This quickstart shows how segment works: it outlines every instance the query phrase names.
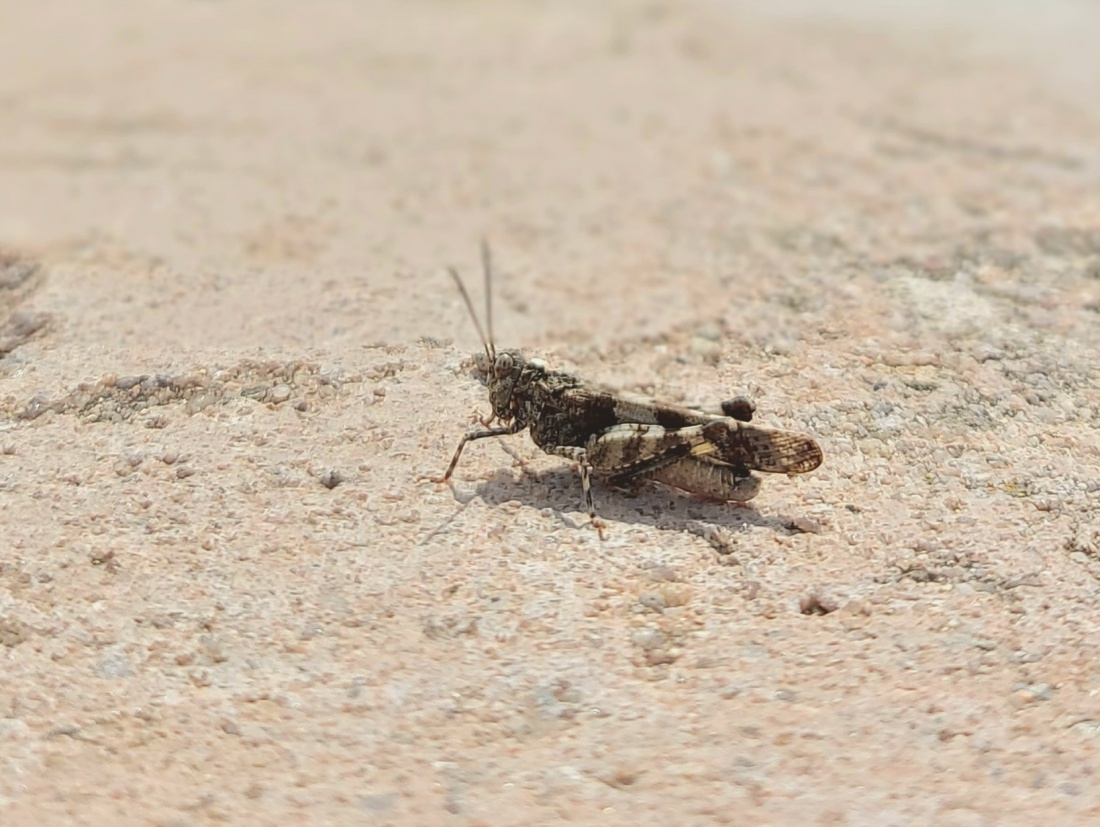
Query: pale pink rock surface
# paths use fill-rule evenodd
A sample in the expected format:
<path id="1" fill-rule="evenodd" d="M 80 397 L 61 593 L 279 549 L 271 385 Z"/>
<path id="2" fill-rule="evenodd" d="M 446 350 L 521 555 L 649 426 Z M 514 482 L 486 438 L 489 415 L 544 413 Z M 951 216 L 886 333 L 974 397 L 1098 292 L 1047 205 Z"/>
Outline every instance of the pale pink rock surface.
<path id="1" fill-rule="evenodd" d="M 731 3 L 308 2 L 42 2 L 0 7 L 0 443 L 0 824 L 732 824 L 910 825 L 1083 824 L 1100 820 L 1100 515 L 1100 127 L 1095 5 L 1053 5 L 1041 15 L 994 5 L 824 14 L 790 3 L 781 15 Z M 762 422 L 815 434 L 827 454 L 824 467 L 800 479 L 769 478 L 751 510 L 704 504 L 655 488 L 633 498 L 596 488 L 609 539 L 587 528 L 577 475 L 522 437 L 470 445 L 450 488 L 419 479 L 443 471 L 462 432 L 488 402 L 462 365 L 477 339 L 443 267 L 460 266 L 478 295 L 477 239 L 495 244 L 497 339 L 593 379 L 675 400 L 710 401 L 750 392 Z"/>

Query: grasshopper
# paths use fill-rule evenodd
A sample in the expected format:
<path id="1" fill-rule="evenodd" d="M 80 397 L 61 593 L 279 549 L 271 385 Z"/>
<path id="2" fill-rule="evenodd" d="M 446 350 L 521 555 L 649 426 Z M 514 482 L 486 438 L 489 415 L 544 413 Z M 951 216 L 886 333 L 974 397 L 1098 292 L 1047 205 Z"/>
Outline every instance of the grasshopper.
<path id="1" fill-rule="evenodd" d="M 486 336 L 463 281 L 455 267 L 448 268 L 478 332 L 484 351 L 474 354 L 475 373 L 488 390 L 493 412 L 463 436 L 444 475 L 430 480 L 442 484 L 450 479 L 467 443 L 480 439 L 517 434 L 526 428 L 535 444 L 545 452 L 575 461 L 579 469 L 585 505 L 591 521 L 603 538 L 603 524 L 596 514 L 591 491 L 591 477 L 596 477 L 615 487 L 632 488 L 651 480 L 709 500 L 744 503 L 757 495 L 761 481 L 752 471 L 789 474 L 807 473 L 819 467 L 823 458 L 819 445 L 809 436 L 750 425 L 755 407 L 746 397 L 735 397 L 714 406 L 678 406 L 597 386 L 564 371 L 551 370 L 541 359 L 527 358 L 518 349 L 496 349 L 492 325 L 492 265 L 488 243 L 481 243 L 486 309 Z"/>

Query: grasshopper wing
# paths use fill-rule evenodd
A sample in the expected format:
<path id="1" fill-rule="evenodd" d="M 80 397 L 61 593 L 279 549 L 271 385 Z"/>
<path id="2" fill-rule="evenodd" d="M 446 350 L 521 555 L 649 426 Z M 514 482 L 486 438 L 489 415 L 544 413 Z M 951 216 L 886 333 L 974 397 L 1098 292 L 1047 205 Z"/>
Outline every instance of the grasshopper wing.
<path id="1" fill-rule="evenodd" d="M 758 427 L 731 419 L 714 420 L 702 427 L 705 444 L 691 452 L 701 460 L 722 463 L 736 467 L 772 473 L 796 474 L 810 472 L 821 465 L 823 456 L 819 445 L 810 437 L 795 433 Z"/>

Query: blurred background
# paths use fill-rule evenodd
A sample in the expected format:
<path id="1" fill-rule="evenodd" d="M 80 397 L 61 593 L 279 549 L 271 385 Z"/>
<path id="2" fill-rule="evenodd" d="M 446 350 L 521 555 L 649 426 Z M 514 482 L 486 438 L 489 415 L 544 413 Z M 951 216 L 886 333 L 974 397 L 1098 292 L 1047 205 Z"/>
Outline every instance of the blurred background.
<path id="1" fill-rule="evenodd" d="M 1034 228 L 1095 223 L 1099 8 L 1094 3 L 532 2 L 157 1 L 139 4 L 48 1 L 0 5 L 0 244 L 31 251 L 57 265 L 38 302 L 61 314 L 80 314 L 80 341 L 107 346 L 343 346 L 429 337 L 475 342 L 441 268 L 450 262 L 476 274 L 477 239 L 484 234 L 498 247 L 501 338 L 533 345 L 655 334 L 701 316 L 713 317 L 749 342 L 787 347 L 797 334 L 773 305 L 792 305 L 834 323 L 845 316 L 867 269 L 906 261 L 945 267 L 976 244 L 1011 255 L 1031 251 Z"/>

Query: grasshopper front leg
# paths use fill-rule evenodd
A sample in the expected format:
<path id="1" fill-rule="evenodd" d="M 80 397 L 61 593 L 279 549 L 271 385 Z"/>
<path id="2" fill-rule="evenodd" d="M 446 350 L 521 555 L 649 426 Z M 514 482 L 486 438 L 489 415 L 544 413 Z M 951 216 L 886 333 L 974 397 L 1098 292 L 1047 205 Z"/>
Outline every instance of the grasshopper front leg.
<path id="1" fill-rule="evenodd" d="M 429 477 L 428 480 L 434 483 L 445 483 L 449 481 L 456 467 L 465 446 L 468 442 L 489 437 L 512 435 L 522 430 L 517 421 L 513 421 L 507 425 L 483 429 L 471 428 L 462 438 L 445 473 L 442 477 Z"/>

